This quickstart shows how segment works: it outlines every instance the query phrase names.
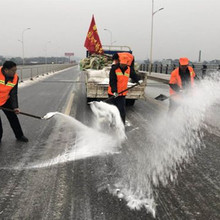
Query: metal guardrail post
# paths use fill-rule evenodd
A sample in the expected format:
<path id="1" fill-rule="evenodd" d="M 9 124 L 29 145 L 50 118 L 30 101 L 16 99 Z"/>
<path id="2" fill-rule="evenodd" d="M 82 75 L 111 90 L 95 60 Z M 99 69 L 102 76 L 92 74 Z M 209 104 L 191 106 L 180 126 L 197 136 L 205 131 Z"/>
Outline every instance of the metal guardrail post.
<path id="1" fill-rule="evenodd" d="M 42 76 L 44 76 L 44 67 L 41 67 Z"/>
<path id="2" fill-rule="evenodd" d="M 163 65 L 161 63 L 160 69 L 160 73 L 164 72 L 163 71 Z"/>
<path id="3" fill-rule="evenodd" d="M 165 74 L 168 74 L 168 69 L 169 67 L 167 63 L 166 67 Z"/>
<path id="4" fill-rule="evenodd" d="M 20 73 L 21 73 L 21 77 L 20 81 L 23 82 L 23 68 L 22 66 Z"/>
<path id="5" fill-rule="evenodd" d="M 30 80 L 33 80 L 33 71 L 32 73 L 33 69 L 34 68 L 31 68 L 31 72 L 30 75 L 31 73 L 30 77 L 31 75 Z"/>
<path id="6" fill-rule="evenodd" d="M 37 74 L 36 76 L 38 79 L 39 75 L 39 71 L 37 66 Z"/>
<path id="7" fill-rule="evenodd" d="M 155 64 L 155 71 L 157 74 L 158 65 L 159 64 Z"/>

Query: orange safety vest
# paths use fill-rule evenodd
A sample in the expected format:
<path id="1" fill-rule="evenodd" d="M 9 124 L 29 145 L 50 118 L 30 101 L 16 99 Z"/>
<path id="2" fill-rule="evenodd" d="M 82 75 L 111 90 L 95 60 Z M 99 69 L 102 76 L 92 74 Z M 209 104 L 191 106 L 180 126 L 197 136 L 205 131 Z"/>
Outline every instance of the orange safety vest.
<path id="1" fill-rule="evenodd" d="M 117 78 L 117 93 L 123 92 L 122 91 L 127 89 L 127 85 L 129 80 L 130 74 L 130 67 L 128 67 L 126 71 L 125 70 L 124 75 L 119 67 L 115 71 Z M 109 84 L 108 90 L 108 94 L 113 95 L 112 90 L 111 92 L 111 87 Z M 118 95 L 122 96 L 126 96 L 127 92 L 128 91 L 124 92 Z"/>
<path id="2" fill-rule="evenodd" d="M 128 60 L 128 64 L 130 67 L 132 63 L 134 59 L 134 58 L 132 54 L 127 52 L 121 52 L 123 53 L 118 53 L 119 57 L 119 63 L 120 61 L 120 56 L 122 56 L 126 55 Z"/>
<path id="3" fill-rule="evenodd" d="M 179 74 L 179 68 L 176 68 L 171 74 L 171 75 L 170 79 L 169 84 L 177 84 L 181 89 L 182 87 L 182 82 L 181 78 Z M 191 85 L 193 88 L 194 84 L 194 81 L 195 73 L 192 67 L 188 66 L 189 71 L 190 73 Z M 176 94 L 176 92 L 171 88 L 169 89 L 170 95 Z"/>
<path id="4" fill-rule="evenodd" d="M 2 67 L 0 67 L 0 106 L 4 105 L 6 102 L 10 97 L 9 92 L 10 94 L 10 92 L 17 83 L 18 81 L 18 75 L 16 74 L 15 73 L 14 77 L 12 81 L 9 80 L 6 85 L 5 82 L 5 77 L 2 72 Z"/>

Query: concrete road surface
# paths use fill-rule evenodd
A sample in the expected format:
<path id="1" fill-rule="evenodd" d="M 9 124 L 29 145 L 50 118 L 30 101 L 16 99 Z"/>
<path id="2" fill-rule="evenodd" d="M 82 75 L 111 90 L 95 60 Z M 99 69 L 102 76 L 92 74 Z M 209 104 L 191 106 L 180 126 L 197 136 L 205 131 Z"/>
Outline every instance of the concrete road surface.
<path id="1" fill-rule="evenodd" d="M 25 135 L 30 139 L 29 143 L 21 143 L 17 142 L 4 116 L 1 112 L 4 128 L 4 134 L 0 149 L 0 219 L 20 219 L 37 220 L 42 219 L 53 220 L 57 219 L 90 220 L 129 220 L 154 219 L 151 213 L 147 212 L 146 208 L 142 207 L 138 210 L 129 208 L 127 204 L 128 200 L 119 197 L 115 192 L 116 183 L 121 182 L 125 185 L 134 192 L 145 189 L 145 168 L 148 169 L 150 147 L 147 143 L 149 136 L 148 129 L 160 115 L 167 111 L 167 105 L 153 99 L 154 91 L 152 97 L 137 101 L 134 106 L 127 108 L 127 118 L 130 124 L 126 129 L 128 139 L 121 149 L 121 153 L 90 157 L 74 161 L 74 154 L 69 162 L 39 168 L 29 169 L 31 164 L 35 164 L 39 161 L 48 161 L 66 152 L 67 157 L 70 148 L 75 142 L 74 132 L 78 128 L 72 119 L 59 121 L 54 118 L 47 120 L 38 120 L 23 116 L 19 116 Z M 220 151 L 219 147 L 220 139 L 219 133 L 214 133 L 207 129 L 204 133 L 203 141 L 206 146 L 195 150 L 194 157 L 177 168 L 178 174 L 175 181 L 169 181 L 165 184 L 153 185 L 153 190 L 156 206 L 156 220 L 215 220 L 220 219 L 220 207 L 219 190 L 220 184 L 219 165 Z M 86 103 L 85 83 L 76 83 L 76 81 L 83 82 L 84 76 L 74 67 L 24 87 L 19 88 L 19 96 L 20 110 L 42 116 L 49 112 L 59 111 L 68 113 L 86 125 L 91 126 L 91 111 Z M 160 86 L 156 85 L 162 94 L 167 88 L 160 90 Z M 158 159 L 151 158 L 153 162 Z M 150 82 L 152 87 L 154 82 Z"/>

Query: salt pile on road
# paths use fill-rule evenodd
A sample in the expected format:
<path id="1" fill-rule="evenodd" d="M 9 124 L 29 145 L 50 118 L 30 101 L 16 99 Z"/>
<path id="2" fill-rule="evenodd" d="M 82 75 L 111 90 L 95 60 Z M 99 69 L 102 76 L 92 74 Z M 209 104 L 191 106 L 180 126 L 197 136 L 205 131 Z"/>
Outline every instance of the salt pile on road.
<path id="1" fill-rule="evenodd" d="M 102 156 L 108 154 L 113 154 L 118 153 L 120 149 L 122 144 L 126 138 L 123 122 L 122 122 L 118 111 L 116 107 L 102 102 L 91 102 L 91 108 L 95 115 L 94 122 L 94 126 L 91 128 L 83 124 L 74 118 L 60 113 L 56 113 L 54 117 L 57 121 L 57 125 L 55 127 L 60 131 L 55 131 L 48 139 L 48 145 L 56 141 L 56 137 L 57 138 L 61 139 L 60 143 L 64 145 L 64 152 L 63 152 L 54 158 L 44 162 L 36 163 L 33 165 L 28 166 L 28 168 L 40 168 L 45 167 L 76 160 L 97 156 Z M 50 113 L 47 114 L 50 116 Z M 61 131 L 59 130 L 61 127 Z"/>
<path id="2" fill-rule="evenodd" d="M 206 116 L 212 106 L 220 103 L 220 80 L 217 74 L 213 77 L 207 78 L 200 82 L 193 91 L 181 101 L 180 106 L 171 118 L 166 114 L 156 116 L 158 120 L 150 121 L 143 121 L 139 131 L 133 133 L 133 137 L 128 136 L 129 144 L 127 150 L 129 153 L 120 154 L 120 158 L 115 158 L 113 163 L 115 164 L 117 172 L 113 186 L 108 190 L 115 195 L 120 194 L 119 198 L 124 198 L 131 209 L 139 209 L 144 206 L 154 217 L 156 213 L 155 195 L 158 193 L 156 189 L 161 185 L 166 186 L 171 182 L 176 181 L 178 176 L 178 172 L 183 169 L 185 164 L 190 162 L 197 151 L 204 147 L 204 141 L 203 143 Z"/>

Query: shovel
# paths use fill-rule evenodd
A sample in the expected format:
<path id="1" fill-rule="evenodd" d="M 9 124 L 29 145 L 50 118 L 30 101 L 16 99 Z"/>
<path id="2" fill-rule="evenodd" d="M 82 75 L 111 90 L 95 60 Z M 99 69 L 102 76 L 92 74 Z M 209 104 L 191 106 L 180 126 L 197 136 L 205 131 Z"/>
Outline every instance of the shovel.
<path id="1" fill-rule="evenodd" d="M 171 95 L 173 96 L 168 96 L 161 94 L 159 96 L 155 97 L 156 100 L 163 101 L 172 97 L 183 96 L 187 95 L 188 94 L 188 90 L 180 90 L 182 91 L 175 94 Z"/>
<path id="2" fill-rule="evenodd" d="M 53 113 L 54 112 L 48 113 L 44 116 L 43 117 L 34 115 L 28 113 L 22 112 L 20 112 L 18 113 L 26 116 L 31 117 L 38 119 L 45 119 L 45 120 L 49 119 L 55 115 L 56 113 L 55 112 Z M 7 111 L 14 112 L 16 112 L 12 109 L 2 107 L 0 107 L 0 109 Z"/>
<path id="3" fill-rule="evenodd" d="M 159 96 L 155 97 L 156 100 L 163 101 L 170 98 L 170 96 L 165 96 L 167 95 L 160 94 Z"/>

